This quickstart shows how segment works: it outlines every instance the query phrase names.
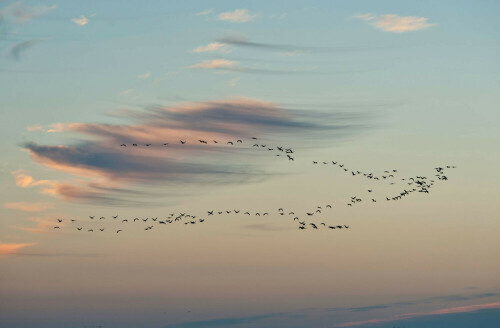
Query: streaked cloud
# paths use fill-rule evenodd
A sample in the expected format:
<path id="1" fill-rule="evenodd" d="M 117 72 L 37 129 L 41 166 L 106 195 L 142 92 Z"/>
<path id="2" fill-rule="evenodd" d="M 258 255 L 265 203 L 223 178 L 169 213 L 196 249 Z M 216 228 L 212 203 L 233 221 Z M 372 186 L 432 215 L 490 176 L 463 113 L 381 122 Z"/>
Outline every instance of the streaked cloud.
<path id="1" fill-rule="evenodd" d="M 214 101 L 182 103 L 176 106 L 157 107 L 138 112 L 128 112 L 126 116 L 134 121 L 130 124 L 74 123 L 56 124 L 61 131 L 74 133 L 90 137 L 90 141 L 81 141 L 72 145 L 41 145 L 31 142 L 25 143 L 24 147 L 35 162 L 52 169 L 68 173 L 73 179 L 68 181 L 36 180 L 20 170 L 13 173 L 19 187 L 40 187 L 41 192 L 64 200 L 123 205 L 134 203 L 122 201 L 126 199 L 136 199 L 141 193 L 140 186 L 146 184 L 154 185 L 159 183 L 188 184 L 195 181 L 202 185 L 209 185 L 257 181 L 270 177 L 260 165 L 259 156 L 249 156 L 248 145 L 243 149 L 227 147 L 226 141 L 256 136 L 292 137 L 307 134 L 311 139 L 316 136 L 327 139 L 355 131 L 358 127 L 360 116 L 312 110 L 289 110 L 268 102 L 245 98 Z M 200 145 L 197 139 L 220 140 L 219 144 Z M 131 147 L 131 143 L 152 143 L 153 147 Z M 241 161 L 226 161 L 229 154 Z M 188 141 L 184 146 L 179 143 L 180 138 Z M 126 186 L 135 186 L 140 189 L 131 190 Z M 161 146 L 168 141 L 169 146 Z M 129 147 L 119 147 L 123 143 Z"/>
<path id="2" fill-rule="evenodd" d="M 203 11 L 196 13 L 196 16 L 202 16 L 211 14 L 213 12 L 213 8 L 209 8 L 211 9 L 207 9 Z"/>
<path id="3" fill-rule="evenodd" d="M 192 50 L 193 53 L 213 52 L 218 52 L 227 53 L 231 51 L 231 49 L 229 49 L 227 44 L 219 42 L 212 42 L 205 46 L 200 46 Z"/>
<path id="4" fill-rule="evenodd" d="M 219 20 L 232 22 L 239 23 L 248 22 L 255 19 L 258 15 L 250 15 L 247 9 L 237 9 L 233 11 L 224 12 L 219 14 L 218 17 Z"/>
<path id="5" fill-rule="evenodd" d="M 450 308 L 446 308 L 438 310 L 426 312 L 412 313 L 408 313 L 395 316 L 387 318 L 379 319 L 373 319 L 367 320 L 346 322 L 337 324 L 333 327 L 351 327 L 371 324 L 375 324 L 403 320 L 420 317 L 440 315 L 449 314 L 470 312 L 487 309 L 493 309 L 500 308 L 500 301 L 495 303 L 479 304 L 475 305 L 463 306 Z"/>
<path id="6" fill-rule="evenodd" d="M 166 328 L 177 328 L 214 327 L 231 327 L 236 325 L 249 324 L 255 323 L 262 320 L 266 319 L 270 319 L 279 317 L 284 315 L 281 313 L 277 313 L 273 314 L 268 314 L 264 315 L 243 317 L 225 318 L 216 319 L 210 320 L 189 322 L 177 324 L 173 324 L 163 327 Z"/>
<path id="7" fill-rule="evenodd" d="M 54 231 L 53 227 L 54 227 L 56 221 L 57 223 L 56 225 L 61 227 L 66 224 L 66 220 L 63 220 L 63 222 L 57 222 L 56 220 L 61 218 L 63 216 L 53 214 L 49 214 L 44 216 L 30 217 L 26 220 L 31 223 L 29 226 L 18 226 L 17 228 L 21 230 L 29 232 L 38 234 L 43 233 L 48 233 Z"/>
<path id="8" fill-rule="evenodd" d="M 225 59 L 215 59 L 211 60 L 204 60 L 201 62 L 186 67 L 192 69 L 210 69 L 223 71 L 234 72 L 257 74 L 274 74 L 278 75 L 297 74 L 328 74 L 328 72 L 323 72 L 315 70 L 308 70 L 290 69 L 286 70 L 282 69 L 264 68 L 252 66 L 245 66 L 239 65 L 238 61 L 229 60 Z"/>
<path id="9" fill-rule="evenodd" d="M 28 212 L 39 212 L 44 211 L 53 207 L 53 205 L 51 204 L 39 202 L 8 202 L 4 204 L 5 208 L 23 211 Z"/>
<path id="10" fill-rule="evenodd" d="M 378 15 L 367 13 L 354 16 L 356 18 L 366 21 L 371 22 L 371 25 L 381 30 L 389 32 L 398 33 L 421 30 L 434 26 L 436 24 L 427 22 L 429 19 L 424 17 L 410 16 L 400 16 L 393 14 L 382 15 Z"/>
<path id="11" fill-rule="evenodd" d="M 43 126 L 38 124 L 30 126 L 27 127 L 27 131 L 32 132 L 44 131 Z"/>
<path id="12" fill-rule="evenodd" d="M 151 76 L 150 72 L 147 72 L 138 76 L 136 76 L 140 79 L 147 79 Z"/>
<path id="13" fill-rule="evenodd" d="M 215 59 L 213 60 L 203 60 L 202 62 L 188 66 L 188 68 L 198 68 L 211 69 L 230 68 L 235 66 L 239 62 L 222 59 Z"/>
<path id="14" fill-rule="evenodd" d="M 84 25 L 88 24 L 89 21 L 88 18 L 82 15 L 78 18 L 72 18 L 71 21 L 76 24 L 80 26 L 84 26 Z"/>
<path id="15" fill-rule="evenodd" d="M 12 21 L 19 24 L 24 23 L 37 17 L 43 16 L 57 7 L 54 5 L 50 6 L 42 5 L 38 5 L 32 6 L 26 5 L 21 1 L 17 1 L 0 10 L 0 18 Z"/>
<path id="16" fill-rule="evenodd" d="M 12 59 L 19 60 L 21 59 L 23 53 L 30 48 L 39 42 L 40 40 L 35 39 L 33 40 L 29 40 L 18 43 L 12 47 L 11 51 L 10 52 L 10 56 Z"/>
<path id="17" fill-rule="evenodd" d="M 26 174 L 25 174 L 23 170 L 19 170 L 12 172 L 13 177 L 14 175 L 16 186 L 23 188 L 28 188 L 38 186 L 46 185 L 50 185 L 54 182 L 53 181 L 47 180 L 41 180 L 37 181 L 32 177 Z"/>
<path id="18" fill-rule="evenodd" d="M 32 243 L 6 243 L 0 242 L 0 255 L 3 255 L 16 254 L 20 249 L 34 245 L 36 244 Z"/>

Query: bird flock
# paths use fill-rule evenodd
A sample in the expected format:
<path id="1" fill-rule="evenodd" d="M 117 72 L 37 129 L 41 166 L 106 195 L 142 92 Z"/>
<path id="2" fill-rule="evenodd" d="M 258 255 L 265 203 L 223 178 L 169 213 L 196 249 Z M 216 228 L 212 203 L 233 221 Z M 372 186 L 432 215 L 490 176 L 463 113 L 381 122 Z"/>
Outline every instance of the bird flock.
<path id="1" fill-rule="evenodd" d="M 139 225 L 146 231 L 156 230 L 171 224 L 198 225 L 207 222 L 216 217 L 277 217 L 286 219 L 295 224 L 298 229 L 303 230 L 308 229 L 312 230 L 325 229 L 332 231 L 347 231 L 351 226 L 344 223 L 327 223 L 322 217 L 329 214 L 334 206 L 344 206 L 353 207 L 365 202 L 373 204 L 381 201 L 390 202 L 399 201 L 415 193 L 429 194 L 431 189 L 439 182 L 448 180 L 447 171 L 457 167 L 453 165 L 439 166 L 434 168 L 435 173 L 432 177 L 422 176 L 400 177 L 397 169 L 389 169 L 377 174 L 350 168 L 336 160 L 321 161 L 313 160 L 312 166 L 328 166 L 339 170 L 352 177 L 360 177 L 390 185 L 402 186 L 399 191 L 388 195 L 376 196 L 373 188 L 364 191 L 357 195 L 350 195 L 344 203 L 333 203 L 313 206 L 310 210 L 300 213 L 282 208 L 266 211 L 254 211 L 238 209 L 213 209 L 207 210 L 201 215 L 185 212 L 171 213 L 157 217 L 121 217 L 114 215 L 110 217 L 90 215 L 85 220 L 69 219 L 57 219 L 57 223 L 52 229 L 61 229 L 70 223 L 69 228 L 81 232 L 98 233 L 111 232 L 117 235 L 127 230 L 132 225 Z M 252 137 L 252 147 L 277 152 L 276 156 L 282 156 L 290 161 L 294 161 L 294 149 L 281 146 L 272 146 L 258 142 L 256 137 Z M 200 139 L 196 142 L 202 145 L 214 144 L 233 146 L 246 144 L 241 138 L 233 141 L 206 140 Z M 123 143 L 119 147 L 152 147 L 152 143 L 137 143 L 127 144 Z M 103 222 L 111 221 L 121 224 L 120 228 L 108 229 Z M 186 145 L 189 141 L 180 139 L 179 145 Z M 168 147 L 171 143 L 163 143 L 156 146 Z"/>
<path id="2" fill-rule="evenodd" d="M 294 155 L 295 151 L 291 148 L 288 148 L 284 146 L 273 146 L 266 143 L 258 142 L 258 137 L 252 137 L 251 140 L 251 148 L 266 150 L 269 152 L 276 152 L 275 157 L 282 157 L 288 159 L 288 161 L 294 161 Z M 130 147 L 134 148 L 139 147 L 153 147 L 157 146 L 162 147 L 167 149 L 174 146 L 174 145 L 178 146 L 189 145 L 188 141 L 180 139 L 174 143 L 170 142 L 160 143 L 162 144 L 142 143 L 134 143 L 128 144 L 124 143 L 120 144 L 120 147 Z M 197 145 L 230 146 L 236 146 L 246 144 L 243 139 L 229 140 L 225 141 L 219 140 L 211 140 L 199 139 L 193 143 Z"/>

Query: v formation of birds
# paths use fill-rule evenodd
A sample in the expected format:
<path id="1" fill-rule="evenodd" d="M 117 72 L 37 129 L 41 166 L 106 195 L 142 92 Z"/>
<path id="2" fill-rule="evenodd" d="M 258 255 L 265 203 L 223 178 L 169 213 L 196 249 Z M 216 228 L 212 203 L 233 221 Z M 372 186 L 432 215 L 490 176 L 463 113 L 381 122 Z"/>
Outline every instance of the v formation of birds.
<path id="1" fill-rule="evenodd" d="M 332 231 L 345 231 L 351 228 L 350 225 L 344 224 L 323 222 L 319 217 L 329 212 L 335 206 L 342 206 L 353 207 L 363 202 L 376 203 L 380 201 L 399 201 L 415 193 L 421 193 L 428 194 L 437 182 L 448 181 L 448 176 L 444 173 L 449 169 L 457 168 L 453 165 L 441 166 L 434 168 L 435 172 L 432 178 L 420 175 L 412 177 L 400 177 L 396 169 L 386 170 L 379 174 L 350 169 L 338 161 L 334 160 L 327 161 L 312 161 L 312 166 L 330 166 L 335 167 L 352 177 L 359 176 L 374 181 L 385 182 L 391 185 L 404 185 L 403 189 L 396 193 L 375 198 L 373 189 L 368 189 L 362 192 L 368 197 L 352 195 L 342 204 L 335 203 L 316 205 L 304 213 L 296 213 L 291 210 L 286 210 L 282 207 L 269 211 L 253 211 L 240 209 L 208 210 L 202 215 L 196 215 L 185 212 L 171 213 L 162 217 L 122 217 L 115 214 L 109 218 L 103 216 L 89 215 L 87 219 L 57 219 L 57 223 L 52 229 L 58 229 L 67 228 L 66 223 L 70 223 L 69 229 L 74 229 L 81 232 L 106 232 L 110 231 L 115 234 L 123 233 L 132 224 L 142 224 L 143 231 L 150 231 L 164 225 L 175 224 L 193 225 L 204 223 L 217 216 L 272 217 L 283 217 L 296 225 L 299 230 L 308 230 L 326 229 Z M 291 148 L 260 143 L 256 137 L 251 137 L 251 147 L 277 153 L 274 155 L 291 161 L 295 161 L 295 151 Z M 246 144 L 242 139 L 230 141 L 206 140 L 200 139 L 196 142 L 201 145 L 213 144 L 218 146 L 224 145 L 233 147 Z M 156 145 L 149 143 L 134 143 L 128 144 L 124 143 L 119 146 L 132 148 L 141 147 L 168 147 L 172 143 L 164 143 Z M 123 228 L 109 230 L 102 224 L 95 224 L 106 220 L 121 223 Z M 188 144 L 188 140 L 179 140 L 178 145 L 184 146 Z"/>

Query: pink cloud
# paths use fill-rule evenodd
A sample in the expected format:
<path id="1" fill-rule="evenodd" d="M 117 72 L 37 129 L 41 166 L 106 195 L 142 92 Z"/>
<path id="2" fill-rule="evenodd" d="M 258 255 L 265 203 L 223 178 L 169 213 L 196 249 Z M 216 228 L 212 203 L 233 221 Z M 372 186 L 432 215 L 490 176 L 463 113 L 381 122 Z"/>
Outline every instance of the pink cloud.
<path id="1" fill-rule="evenodd" d="M 487 309 L 500 308 L 500 302 L 491 303 L 474 305 L 441 309 L 439 310 L 427 312 L 402 314 L 388 318 L 378 319 L 373 319 L 361 321 L 348 322 L 342 323 L 335 325 L 335 327 L 350 327 L 362 325 L 388 322 L 409 319 L 417 317 L 439 315 L 457 313 L 471 312 L 479 310 Z"/>
<path id="2" fill-rule="evenodd" d="M 392 14 L 381 15 L 367 14 L 362 14 L 353 17 L 368 21 L 370 21 L 374 27 L 384 31 L 396 33 L 403 33 L 405 32 L 421 30 L 434 26 L 435 24 L 428 22 L 428 18 L 423 17 L 409 16 L 404 16 L 404 17 Z"/>

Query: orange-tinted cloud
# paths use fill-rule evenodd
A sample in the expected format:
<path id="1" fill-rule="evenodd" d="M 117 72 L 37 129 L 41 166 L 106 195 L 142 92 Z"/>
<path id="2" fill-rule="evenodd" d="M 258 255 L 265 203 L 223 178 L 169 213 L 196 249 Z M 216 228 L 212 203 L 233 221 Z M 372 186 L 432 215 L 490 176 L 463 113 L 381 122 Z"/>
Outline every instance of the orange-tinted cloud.
<path id="1" fill-rule="evenodd" d="M 25 174 L 23 170 L 19 170 L 12 172 L 13 177 L 14 175 L 16 185 L 19 187 L 24 188 L 46 185 L 50 185 L 54 182 L 53 181 L 47 180 L 39 180 L 37 181 L 32 177 L 26 174 Z"/>
<path id="2" fill-rule="evenodd" d="M 4 208 L 12 209 L 29 212 L 40 212 L 49 209 L 53 207 L 52 204 L 45 203 L 39 202 L 9 202 L 4 204 Z"/>
<path id="3" fill-rule="evenodd" d="M 404 16 L 404 17 L 392 14 L 383 15 L 363 14 L 355 16 L 355 17 L 366 21 L 370 21 L 374 27 L 384 31 L 396 33 L 402 33 L 412 31 L 422 30 L 430 27 L 436 25 L 428 22 L 428 18 L 423 17 L 409 16 Z"/>
<path id="4" fill-rule="evenodd" d="M 207 184 L 241 183 L 263 178 L 267 175 L 256 163 L 255 149 L 252 149 L 251 136 L 279 139 L 286 137 L 288 144 L 301 142 L 304 136 L 326 140 L 338 133 L 342 134 L 357 129 L 358 116 L 311 110 L 288 110 L 269 102 L 243 98 L 215 101 L 183 103 L 177 106 L 153 108 L 143 112 L 129 112 L 126 117 L 134 122 L 127 124 L 72 123 L 54 125 L 59 131 L 77 133 L 91 137 L 90 141 L 85 141 L 72 145 L 41 145 L 29 142 L 24 145 L 34 161 L 54 170 L 65 172 L 85 180 L 68 182 L 45 180 L 36 180 L 19 170 L 14 174 L 18 187 L 42 186 L 42 192 L 70 201 L 80 200 L 115 203 L 125 195 L 134 192 L 123 186 L 133 184 L 181 183 L 200 182 Z M 235 141 L 244 138 L 244 143 L 229 147 L 227 141 Z M 199 144 L 199 139 L 208 140 L 207 144 Z M 139 147 L 132 147 L 132 143 L 137 143 Z M 241 161 L 234 161 L 237 155 Z M 152 147 L 144 147 L 147 142 Z M 186 144 L 180 143 L 181 138 Z"/>
<path id="5" fill-rule="evenodd" d="M 0 242 L 0 255 L 14 254 L 18 252 L 17 251 L 25 247 L 31 246 L 35 244 L 33 243 L 4 243 Z"/>

